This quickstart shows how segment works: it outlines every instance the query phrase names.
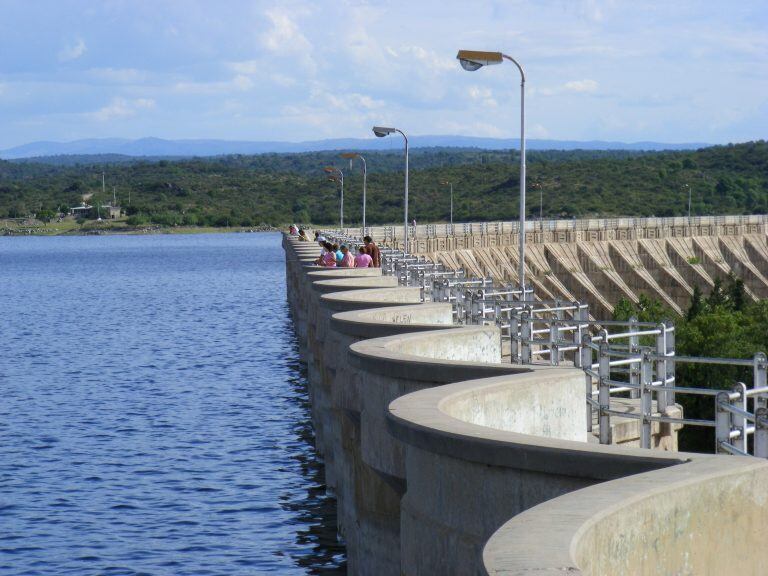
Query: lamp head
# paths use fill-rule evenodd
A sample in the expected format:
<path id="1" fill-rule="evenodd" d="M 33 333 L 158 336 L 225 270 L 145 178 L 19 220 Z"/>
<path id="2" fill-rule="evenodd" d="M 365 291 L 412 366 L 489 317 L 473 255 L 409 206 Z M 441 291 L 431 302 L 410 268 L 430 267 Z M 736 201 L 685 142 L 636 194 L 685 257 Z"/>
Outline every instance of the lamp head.
<path id="1" fill-rule="evenodd" d="M 384 137 L 396 132 L 396 128 L 374 126 L 372 130 L 374 134 L 378 137 Z"/>
<path id="2" fill-rule="evenodd" d="M 503 61 L 502 53 L 498 52 L 472 51 L 468 50 L 460 50 L 457 55 L 457 58 L 464 69 L 468 71 L 475 71 L 486 65 L 490 65 L 501 64 Z"/>

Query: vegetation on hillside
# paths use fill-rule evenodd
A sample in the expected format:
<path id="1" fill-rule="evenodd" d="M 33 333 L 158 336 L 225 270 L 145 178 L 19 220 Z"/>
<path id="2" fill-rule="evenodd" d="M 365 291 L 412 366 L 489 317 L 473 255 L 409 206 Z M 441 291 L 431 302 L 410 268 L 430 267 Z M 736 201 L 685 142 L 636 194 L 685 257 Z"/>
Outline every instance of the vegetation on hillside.
<path id="1" fill-rule="evenodd" d="M 93 194 L 90 202 L 109 203 L 115 185 L 119 200 L 136 224 L 151 220 L 155 224 L 228 225 L 284 224 L 291 221 L 330 224 L 338 221 L 338 186 L 326 180 L 321 168 L 333 164 L 345 170 L 345 222 L 361 222 L 362 167 L 357 160 L 352 170 L 336 151 L 299 154 L 270 154 L 178 160 L 127 161 L 123 158 L 78 165 L 67 161 L 45 163 L 0 161 L 0 217 L 25 217 L 31 214 L 50 214 L 80 203 L 85 195 Z M 690 151 L 645 153 L 618 151 L 536 151 L 528 154 L 528 215 L 538 217 L 541 207 L 543 216 L 560 218 L 627 215 L 644 216 L 686 215 L 690 185 L 693 215 L 760 213 L 768 211 L 768 143 L 763 141 Z M 449 213 L 448 186 L 440 182 L 451 181 L 454 186 L 454 219 L 461 222 L 518 218 L 519 158 L 516 151 L 491 151 L 471 149 L 418 149 L 411 152 L 410 213 L 420 222 L 448 220 Z M 402 216 L 403 160 L 400 152 L 366 152 L 368 164 L 368 223 L 375 224 L 398 222 Z M 101 196 L 101 171 L 106 171 L 107 198 Z"/>
<path id="2" fill-rule="evenodd" d="M 692 356 L 752 359 L 757 352 L 768 352 L 768 299 L 755 303 L 747 298 L 742 281 L 732 275 L 725 283 L 718 279 L 711 293 L 706 298 L 696 288 L 685 318 L 679 318 L 672 312 L 664 309 L 660 302 L 643 297 L 637 305 L 622 299 L 615 307 L 614 319 L 627 320 L 633 315 L 642 321 L 658 322 L 666 319 L 673 319 L 675 324 L 676 354 L 682 356 Z M 709 365 L 678 363 L 676 367 L 676 385 L 684 387 L 702 387 L 712 389 L 728 389 L 738 381 L 752 385 L 752 369 L 748 367 Z M 712 429 L 688 426 L 680 434 L 680 450 L 712 452 L 714 448 L 714 434 Z M 686 417 L 714 419 L 714 401 L 712 397 L 678 394 L 675 401 L 682 405 Z"/>

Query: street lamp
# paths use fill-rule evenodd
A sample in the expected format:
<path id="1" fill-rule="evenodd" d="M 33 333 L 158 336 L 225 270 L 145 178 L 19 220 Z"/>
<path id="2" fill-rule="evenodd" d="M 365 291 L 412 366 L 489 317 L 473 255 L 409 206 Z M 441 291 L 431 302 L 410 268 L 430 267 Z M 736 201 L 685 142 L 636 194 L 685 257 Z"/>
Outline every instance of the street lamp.
<path id="1" fill-rule="evenodd" d="M 452 227 L 453 225 L 453 189 L 452 182 L 446 181 L 439 182 L 443 185 L 449 185 L 450 189 L 450 223 Z"/>
<path id="2" fill-rule="evenodd" d="M 525 298 L 525 211 L 526 189 L 525 138 L 525 74 L 521 65 L 513 58 L 500 52 L 492 52 L 460 50 L 456 57 L 464 69 L 468 71 L 475 71 L 484 66 L 500 64 L 506 59 L 514 64 L 519 70 L 521 77 L 521 82 L 520 151 L 520 209 L 519 276 L 521 289 Z"/>
<path id="3" fill-rule="evenodd" d="M 404 132 L 396 128 L 374 126 L 372 130 L 377 137 L 384 137 L 397 132 L 403 136 L 405 145 L 405 169 L 404 204 L 404 252 L 408 254 L 408 201 L 409 183 L 408 154 L 408 139 Z"/>
<path id="4" fill-rule="evenodd" d="M 689 225 L 690 227 L 691 213 L 691 188 L 688 183 L 684 184 L 684 188 L 686 188 L 688 192 L 688 215 Z"/>
<path id="5" fill-rule="evenodd" d="M 351 168 L 352 159 L 358 158 L 361 160 L 363 167 L 363 185 L 362 208 L 362 220 L 363 236 L 366 236 L 366 197 L 367 175 L 367 166 L 364 157 L 358 153 L 342 153 L 341 157 L 345 158 L 350 160 L 350 170 Z"/>
<path id="6" fill-rule="evenodd" d="M 343 231 L 344 225 L 344 176 L 342 171 L 337 168 L 329 166 L 324 168 L 325 172 L 330 175 L 328 180 L 340 183 L 340 227 Z"/>

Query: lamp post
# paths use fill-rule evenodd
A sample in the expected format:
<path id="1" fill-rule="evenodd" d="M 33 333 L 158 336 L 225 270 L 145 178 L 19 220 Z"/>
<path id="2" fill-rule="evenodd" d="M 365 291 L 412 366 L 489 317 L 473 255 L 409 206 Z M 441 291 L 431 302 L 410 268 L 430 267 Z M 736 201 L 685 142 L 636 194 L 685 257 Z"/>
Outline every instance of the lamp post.
<path id="1" fill-rule="evenodd" d="M 686 183 L 684 186 L 687 190 L 688 192 L 688 215 L 689 225 L 690 227 L 691 213 L 691 189 L 690 185 Z"/>
<path id="2" fill-rule="evenodd" d="M 330 175 L 328 180 L 340 183 L 340 229 L 344 229 L 344 176 L 342 171 L 337 168 L 328 166 L 323 170 Z"/>
<path id="3" fill-rule="evenodd" d="M 521 96 L 520 137 L 520 206 L 519 277 L 521 289 L 525 297 L 525 216 L 526 182 L 525 141 L 525 74 L 521 65 L 513 58 L 500 52 L 491 52 L 460 50 L 456 56 L 461 65 L 466 71 L 475 71 L 484 66 L 500 64 L 505 60 L 512 62 L 520 72 L 521 78 L 520 90 Z"/>
<path id="4" fill-rule="evenodd" d="M 403 136 L 405 145 L 405 173 L 404 196 L 404 252 L 408 254 L 408 203 L 409 181 L 408 156 L 408 139 L 404 132 L 396 128 L 374 126 L 373 129 L 374 134 L 378 137 L 384 137 L 397 132 Z"/>
<path id="5" fill-rule="evenodd" d="M 442 186 L 443 185 L 448 185 L 450 188 L 450 223 L 452 227 L 453 225 L 453 189 L 452 182 L 446 181 L 441 181 Z"/>
<path id="6" fill-rule="evenodd" d="M 363 167 L 363 184 L 362 207 L 362 222 L 363 236 L 366 236 L 366 198 L 367 176 L 367 166 L 364 157 L 358 153 L 342 153 L 341 157 L 345 158 L 350 160 L 350 170 L 351 168 L 351 163 L 353 159 L 358 158 L 361 160 Z"/>

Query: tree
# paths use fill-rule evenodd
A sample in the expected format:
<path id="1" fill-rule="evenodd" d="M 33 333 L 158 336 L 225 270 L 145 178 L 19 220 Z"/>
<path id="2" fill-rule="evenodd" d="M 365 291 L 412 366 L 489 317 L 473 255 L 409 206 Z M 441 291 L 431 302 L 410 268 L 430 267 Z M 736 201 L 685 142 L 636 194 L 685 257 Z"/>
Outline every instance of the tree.
<path id="1" fill-rule="evenodd" d="M 744 309 L 746 301 L 746 294 L 743 281 L 741 278 L 737 277 L 731 272 L 729 275 L 729 283 L 727 289 L 727 297 L 731 310 L 740 311 Z"/>
<path id="2" fill-rule="evenodd" d="M 707 307 L 711 309 L 724 306 L 727 304 L 727 297 L 722 285 L 722 279 L 718 276 L 714 281 L 712 290 L 706 301 Z"/>
<path id="3" fill-rule="evenodd" d="M 704 310 L 704 304 L 702 296 L 702 292 L 698 284 L 695 284 L 693 290 L 693 292 L 690 305 L 686 314 L 686 320 L 690 322 Z"/>

